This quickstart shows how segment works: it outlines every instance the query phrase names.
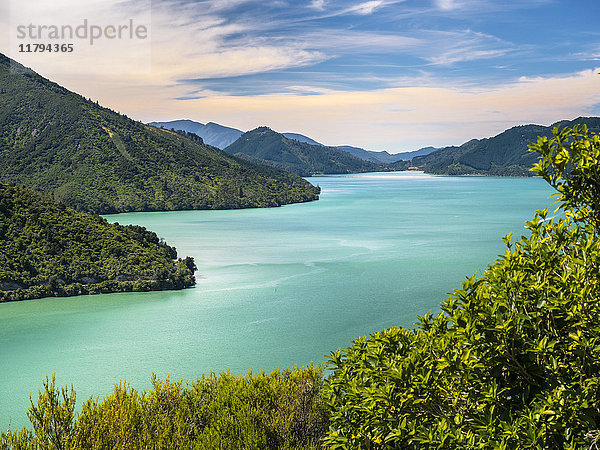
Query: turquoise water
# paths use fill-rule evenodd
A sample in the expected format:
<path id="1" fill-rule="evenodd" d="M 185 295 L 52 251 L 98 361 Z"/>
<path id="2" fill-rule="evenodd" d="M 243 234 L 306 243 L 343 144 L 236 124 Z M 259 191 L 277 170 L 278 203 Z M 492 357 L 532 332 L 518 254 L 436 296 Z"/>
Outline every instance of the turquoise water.
<path id="1" fill-rule="evenodd" d="M 120 294 L 39 300 L 0 305 L 0 429 L 29 425 L 26 415 L 31 392 L 35 399 L 43 377 L 55 371 L 58 384 L 73 383 L 80 402 L 92 395 L 106 396 L 121 379 L 141 389 L 149 386 L 152 371 L 163 377 L 194 379 L 203 372 L 231 370 L 235 374 L 324 361 L 329 351 L 348 346 L 352 339 L 393 325 L 412 326 L 418 316 L 438 309 L 439 302 L 468 275 L 482 271 L 504 248 L 499 238 L 511 231 L 518 236 L 524 231 L 523 222 L 531 218 L 534 210 L 549 206 L 551 190 L 541 179 L 429 176 L 415 172 L 316 177 L 309 179 L 322 187 L 321 201 L 270 209 L 125 214 L 108 217 L 111 221 L 144 225 L 177 247 L 181 256 L 193 255 L 198 266 L 197 286 L 186 291 Z"/>

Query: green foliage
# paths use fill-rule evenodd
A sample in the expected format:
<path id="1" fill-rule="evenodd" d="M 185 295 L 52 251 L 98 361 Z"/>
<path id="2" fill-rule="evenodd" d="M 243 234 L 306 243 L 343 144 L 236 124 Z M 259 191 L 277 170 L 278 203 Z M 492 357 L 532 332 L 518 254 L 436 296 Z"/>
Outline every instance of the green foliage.
<path id="1" fill-rule="evenodd" d="M 595 134 L 590 134 L 586 125 L 581 127 L 565 128 L 561 131 L 556 127 L 553 131 L 554 137 L 550 140 L 545 137 L 538 137 L 537 143 L 529 147 L 541 154 L 543 158 L 531 170 L 539 174 L 555 188 L 559 195 L 558 201 L 562 204 L 568 216 L 577 221 L 589 221 L 598 228 L 600 224 L 600 170 L 598 162 L 600 158 L 600 137 Z"/>
<path id="2" fill-rule="evenodd" d="M 600 142 L 597 136 L 578 128 L 555 133 L 552 139 L 542 138 L 531 148 L 543 156 L 535 170 L 558 189 L 566 217 L 557 219 L 547 217 L 547 211 L 540 211 L 525 225 L 530 234 L 513 243 L 510 235 L 504 238 L 508 250 L 478 278 L 471 277 L 442 304 L 442 313 L 422 317 L 415 330 L 392 328 L 355 341 L 348 349 L 333 353 L 330 358 L 333 374 L 323 393 L 331 413 L 331 425 L 324 442 L 330 448 L 490 448 L 507 449 L 526 448 L 569 449 L 594 448 L 600 436 L 600 258 L 600 242 L 598 238 L 598 177 Z"/>
<path id="3" fill-rule="evenodd" d="M 25 429 L 18 433 L 1 433 L 0 441 L 3 448 L 25 449 L 36 448 L 68 449 L 83 448 L 124 448 L 265 449 L 306 449 L 315 448 L 327 422 L 327 418 L 317 396 L 323 380 L 321 369 L 307 368 L 237 376 L 226 373 L 202 377 L 192 384 L 152 378 L 153 389 L 140 393 L 125 383 L 115 386 L 114 392 L 101 401 L 93 399 L 86 401 L 77 417 L 73 417 L 74 393 L 62 388 L 60 394 L 54 383 L 54 377 L 49 384 L 47 379 L 36 406 L 32 403 L 29 415 L 34 426 L 33 434 Z"/>
<path id="4" fill-rule="evenodd" d="M 297 176 L 257 164 L 250 164 L 204 144 L 198 136 L 185 135 L 144 125 L 77 95 L 21 66 L 0 54 L 0 84 L 4 90 L 0 97 L 0 181 L 23 185 L 83 211 L 101 214 L 121 212 L 199 209 L 222 209 L 275 206 L 318 199 L 319 189 Z"/>
<path id="5" fill-rule="evenodd" d="M 55 377 L 53 373 L 51 381 L 47 377 L 43 384 L 44 390 L 39 392 L 39 396 L 36 405 L 30 397 L 31 405 L 28 416 L 33 426 L 34 433 L 37 441 L 45 447 L 49 447 L 57 449 L 66 449 L 68 446 L 69 437 L 72 431 L 72 423 L 75 416 L 74 412 L 76 397 L 72 387 L 69 392 L 65 386 L 59 390 L 55 387 Z"/>
<path id="6" fill-rule="evenodd" d="M 354 173 L 385 170 L 384 166 L 357 157 L 337 148 L 314 145 L 288 138 L 266 127 L 261 127 L 243 134 L 240 138 L 226 148 L 225 151 L 231 154 L 303 176 L 308 176 L 319 173 L 334 174 Z"/>
<path id="7" fill-rule="evenodd" d="M 0 184 L 0 302 L 55 296 L 68 296 L 95 293 L 181 289 L 195 284 L 194 273 L 195 265 L 192 257 L 175 261 L 177 254 L 175 248 L 169 246 L 154 233 L 139 226 L 124 226 L 108 223 L 105 219 L 75 210 L 48 198 L 19 187 Z"/>

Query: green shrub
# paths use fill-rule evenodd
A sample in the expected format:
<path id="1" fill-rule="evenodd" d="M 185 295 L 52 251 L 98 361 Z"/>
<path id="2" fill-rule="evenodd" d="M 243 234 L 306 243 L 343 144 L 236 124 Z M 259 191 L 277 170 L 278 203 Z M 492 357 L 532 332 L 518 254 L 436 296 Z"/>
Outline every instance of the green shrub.
<path id="1" fill-rule="evenodd" d="M 541 138 L 530 148 L 542 155 L 534 170 L 557 188 L 563 218 L 547 218 L 547 211 L 540 211 L 525 225 L 531 234 L 512 244 L 510 235 L 504 238 L 508 250 L 479 278 L 471 277 L 443 303 L 441 314 L 422 317 L 415 330 L 394 328 L 354 341 L 350 348 L 331 354 L 332 377 L 323 392 L 331 415 L 331 425 L 324 442 L 330 448 L 547 448 L 565 449 L 594 448 L 600 434 L 600 343 L 599 266 L 600 244 L 598 240 L 600 139 L 583 128 L 555 130 L 553 139 Z"/>
<path id="2" fill-rule="evenodd" d="M 80 414 L 75 418 L 73 411 L 76 394 L 63 388 L 60 392 L 55 386 L 53 377 L 51 382 L 46 381 L 36 404 L 32 403 L 29 414 L 34 428 L 33 433 L 25 429 L 18 432 L 2 433 L 0 437 L 2 448 L 26 449 L 33 448 L 71 449 L 86 448 L 145 448 L 172 449 L 177 448 L 220 449 L 305 449 L 316 448 L 327 424 L 327 418 L 317 397 L 323 381 L 322 371 L 311 366 L 306 368 L 236 376 L 226 373 L 202 377 L 193 383 L 186 384 L 152 378 L 153 389 L 139 393 L 128 384 L 119 384 L 104 400 L 90 399 L 84 403 Z"/>
<path id="3" fill-rule="evenodd" d="M 163 242 L 155 233 L 136 225 L 122 226 L 117 223 L 111 224 L 101 217 L 77 211 L 49 198 L 20 187 L 0 183 L 0 302 L 21 300 L 53 296 L 70 296 L 86 294 L 173 289 L 182 289 L 195 284 L 194 272 L 196 268 L 193 257 L 176 260 L 177 250 Z"/>

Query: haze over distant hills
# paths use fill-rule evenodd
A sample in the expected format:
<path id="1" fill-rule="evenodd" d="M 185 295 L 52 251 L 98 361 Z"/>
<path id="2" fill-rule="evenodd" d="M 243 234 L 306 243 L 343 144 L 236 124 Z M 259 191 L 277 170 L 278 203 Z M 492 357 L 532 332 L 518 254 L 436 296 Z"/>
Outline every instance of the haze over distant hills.
<path id="1" fill-rule="evenodd" d="M 177 120 L 165 122 L 150 122 L 149 125 L 167 129 L 180 130 L 186 131 L 197 134 L 208 144 L 223 149 L 237 140 L 244 132 L 237 129 L 224 126 L 211 122 L 204 124 L 187 119 L 185 120 Z M 358 147 L 346 145 L 340 146 L 330 146 L 344 151 L 364 160 L 378 163 L 389 164 L 401 160 L 408 160 L 415 156 L 427 154 L 437 149 L 431 147 L 427 147 L 414 151 L 395 154 L 391 154 L 386 151 L 370 151 Z M 312 145 L 326 147 L 325 145 L 311 138 L 299 133 L 290 132 L 286 132 L 281 134 L 287 138 Z"/>
<path id="2" fill-rule="evenodd" d="M 266 164 L 304 176 L 320 173 L 329 174 L 354 173 L 382 170 L 382 167 L 369 161 L 362 160 L 337 148 L 309 144 L 295 139 L 291 139 L 266 127 L 261 127 L 243 134 L 243 135 L 224 150 L 230 154 Z"/>
<path id="3" fill-rule="evenodd" d="M 300 177 L 265 166 L 238 159 L 205 144 L 197 136 L 171 132 L 142 124 L 101 106 L 50 81 L 0 54 L 0 181 L 23 185 L 83 211 L 99 213 L 192 209 L 217 209 L 274 206 L 317 199 L 319 190 Z"/>
<path id="4" fill-rule="evenodd" d="M 385 151 L 368 151 L 361 148 L 347 145 L 332 147 L 327 147 L 311 138 L 298 133 L 281 133 L 284 137 L 312 146 L 314 152 L 319 148 L 334 148 L 377 165 L 373 170 L 405 170 L 411 167 L 435 174 L 460 175 L 530 176 L 529 168 L 535 163 L 536 157 L 528 151 L 528 145 L 536 141 L 538 136 L 550 136 L 553 126 L 569 126 L 586 123 L 592 131 L 600 131 L 600 118 L 589 117 L 558 122 L 550 126 L 528 125 L 513 127 L 493 137 L 481 139 L 473 139 L 459 146 L 450 146 L 441 148 L 427 147 L 415 151 L 391 154 Z M 254 150 L 249 150 L 244 146 L 244 150 L 239 152 L 258 161 L 269 161 L 276 167 L 304 174 L 320 172 L 309 165 L 300 168 L 301 164 L 297 160 L 293 169 L 289 162 L 284 163 L 282 154 L 275 158 L 271 147 L 269 157 L 264 159 L 256 156 L 258 147 L 258 139 L 253 139 Z M 205 132 L 202 124 L 191 121 L 153 122 L 153 123 L 172 125 L 191 131 Z M 232 130 L 233 129 L 217 125 L 214 129 Z M 238 138 L 242 136 L 241 130 L 237 130 Z M 349 168 L 348 170 L 362 171 L 362 170 Z M 236 137 L 231 133 L 229 139 Z M 341 170 L 337 167 L 329 170 Z"/>
<path id="5" fill-rule="evenodd" d="M 181 130 L 193 133 L 201 137 L 206 144 L 223 149 L 239 138 L 243 133 L 242 131 L 234 128 L 228 127 L 211 122 L 204 124 L 190 120 L 177 120 L 166 122 L 151 122 L 147 124 L 160 128 L 164 128 L 168 130 Z"/>

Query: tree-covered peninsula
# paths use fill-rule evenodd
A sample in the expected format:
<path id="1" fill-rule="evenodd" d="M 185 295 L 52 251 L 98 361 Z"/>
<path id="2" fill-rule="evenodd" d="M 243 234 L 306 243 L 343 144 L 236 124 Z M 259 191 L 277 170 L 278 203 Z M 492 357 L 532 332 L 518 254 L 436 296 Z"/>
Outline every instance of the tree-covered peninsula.
<path id="1" fill-rule="evenodd" d="M 80 212 L 61 203 L 21 187 L 0 183 L 0 302 L 30 299 L 52 296 L 69 296 L 85 294 L 173 289 L 181 289 L 195 284 L 193 258 L 178 259 L 176 250 L 158 238 L 156 234 L 139 226 L 111 224 L 101 217 Z"/>
<path id="2" fill-rule="evenodd" d="M 319 189 L 298 176 L 259 164 L 250 163 L 205 144 L 199 139 L 145 125 L 97 104 L 56 84 L 0 54 L 0 181 L 23 185 L 83 211 L 101 214 L 118 212 L 198 209 L 224 209 L 275 206 L 318 199 Z"/>

